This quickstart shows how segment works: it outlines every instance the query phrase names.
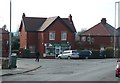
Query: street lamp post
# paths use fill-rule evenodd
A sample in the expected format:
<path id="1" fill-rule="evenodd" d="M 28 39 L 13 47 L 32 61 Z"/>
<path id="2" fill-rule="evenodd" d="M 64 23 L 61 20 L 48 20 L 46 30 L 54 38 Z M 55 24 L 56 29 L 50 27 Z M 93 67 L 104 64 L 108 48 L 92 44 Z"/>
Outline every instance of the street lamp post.
<path id="1" fill-rule="evenodd" d="M 117 13 L 116 8 L 118 7 L 116 7 L 118 3 L 119 5 L 120 1 L 119 0 L 119 2 L 115 2 L 115 20 L 114 27 L 115 25 L 114 34 L 114 58 L 116 54 L 116 30 L 115 32 L 116 26 L 116 11 Z M 119 60 L 119 57 L 118 58 Z"/>
<path id="2" fill-rule="evenodd" d="M 9 40 L 9 65 L 10 67 L 10 63 L 11 53 L 11 7 L 12 3 L 11 5 L 11 0 L 10 1 L 10 27 Z"/>

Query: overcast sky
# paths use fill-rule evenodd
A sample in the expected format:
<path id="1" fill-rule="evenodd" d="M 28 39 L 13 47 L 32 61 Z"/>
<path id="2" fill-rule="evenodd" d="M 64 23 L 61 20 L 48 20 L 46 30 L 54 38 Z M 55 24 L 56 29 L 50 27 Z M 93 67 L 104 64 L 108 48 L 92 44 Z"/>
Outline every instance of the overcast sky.
<path id="1" fill-rule="evenodd" d="M 12 32 L 15 32 L 19 27 L 21 20 L 23 12 L 24 13 L 25 13 L 27 17 L 47 17 L 60 16 L 62 18 L 66 18 L 71 14 L 73 18 L 73 21 L 77 31 L 79 31 L 83 29 L 88 29 L 100 22 L 100 21 L 102 18 L 106 18 L 107 19 L 107 23 L 112 24 L 110 25 L 114 26 L 115 12 L 115 2 L 119 0 L 11 0 L 12 2 Z M 8 31 L 9 29 L 10 20 L 9 22 L 10 14 L 9 16 L 10 9 L 10 0 L 0 0 L 0 28 L 4 25 L 6 24 L 7 26 Z"/>

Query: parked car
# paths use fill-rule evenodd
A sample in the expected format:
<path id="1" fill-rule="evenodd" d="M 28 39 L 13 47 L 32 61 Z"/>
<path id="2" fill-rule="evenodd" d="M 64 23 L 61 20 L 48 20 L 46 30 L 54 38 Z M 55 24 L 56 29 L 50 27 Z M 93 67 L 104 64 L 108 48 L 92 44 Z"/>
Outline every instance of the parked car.
<path id="1" fill-rule="evenodd" d="M 75 58 L 79 58 L 79 54 L 77 50 L 67 50 L 62 53 L 58 55 L 59 60 L 60 59 L 64 58 L 68 59 Z"/>
<path id="2" fill-rule="evenodd" d="M 81 50 L 79 53 L 79 57 L 82 58 L 87 58 L 85 59 L 90 58 L 92 57 L 92 51 L 88 50 Z"/>
<path id="3" fill-rule="evenodd" d="M 116 68 L 115 69 L 115 73 L 116 77 L 119 77 L 120 73 L 120 62 L 117 62 Z"/>

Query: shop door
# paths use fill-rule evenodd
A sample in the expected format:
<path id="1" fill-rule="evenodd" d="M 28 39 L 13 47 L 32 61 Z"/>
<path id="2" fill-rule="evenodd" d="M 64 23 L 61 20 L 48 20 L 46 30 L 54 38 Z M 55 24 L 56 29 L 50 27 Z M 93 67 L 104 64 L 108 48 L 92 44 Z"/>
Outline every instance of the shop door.
<path id="1" fill-rule="evenodd" d="M 55 57 L 56 57 L 60 54 L 61 50 L 61 47 L 55 47 Z"/>

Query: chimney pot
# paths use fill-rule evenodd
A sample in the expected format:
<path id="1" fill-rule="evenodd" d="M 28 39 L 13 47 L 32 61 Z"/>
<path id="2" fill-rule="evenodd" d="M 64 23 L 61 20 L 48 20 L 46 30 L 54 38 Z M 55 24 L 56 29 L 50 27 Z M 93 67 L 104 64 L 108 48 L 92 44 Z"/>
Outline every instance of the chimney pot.
<path id="1" fill-rule="evenodd" d="M 69 17 L 69 21 L 72 22 L 72 15 L 70 13 Z"/>
<path id="2" fill-rule="evenodd" d="M 102 18 L 101 21 L 101 23 L 106 24 L 106 18 Z"/>
<path id="3" fill-rule="evenodd" d="M 22 17 L 25 17 L 25 13 L 24 12 Z"/>

